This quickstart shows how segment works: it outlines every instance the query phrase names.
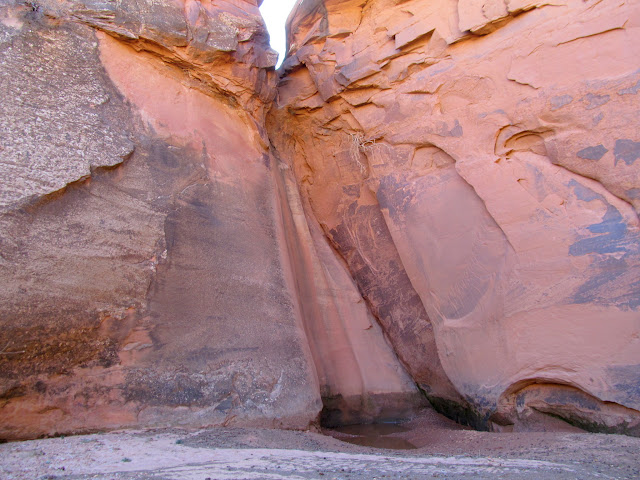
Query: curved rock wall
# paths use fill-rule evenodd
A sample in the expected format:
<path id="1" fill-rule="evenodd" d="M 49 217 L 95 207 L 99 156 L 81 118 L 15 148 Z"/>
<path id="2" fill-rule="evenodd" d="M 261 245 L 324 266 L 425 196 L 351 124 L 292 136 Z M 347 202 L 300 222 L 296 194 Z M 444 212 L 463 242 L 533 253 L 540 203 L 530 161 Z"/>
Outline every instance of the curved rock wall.
<path id="1" fill-rule="evenodd" d="M 257 1 L 46 1 L 4 3 L 0 10 L 0 87 L 4 97 L 0 107 L 0 170 L 3 179 L 0 213 L 0 438 L 11 439 L 134 426 L 202 425 L 245 425 L 304 429 L 318 421 L 325 400 L 325 422 L 363 421 L 409 415 L 425 401 L 398 361 L 347 272 L 320 234 L 309 231 L 292 174 L 271 151 L 263 118 L 276 92 L 275 53 L 269 49 Z"/>
<path id="2" fill-rule="evenodd" d="M 638 136 L 640 7 L 637 2 L 501 2 L 390 0 L 364 1 L 302 0 L 289 18 L 290 51 L 269 121 L 269 136 L 281 156 L 291 160 L 310 219 L 314 217 L 346 264 L 405 367 L 439 409 L 479 427 L 501 429 L 543 428 L 549 413 L 590 429 L 640 433 L 640 310 L 639 176 L 640 140 Z"/>
<path id="3" fill-rule="evenodd" d="M 288 243 L 302 319 L 319 380 L 320 393 L 323 401 L 323 410 L 320 420 L 324 426 L 396 420 L 410 417 L 427 402 L 401 364 L 344 265 L 331 248 L 318 225 L 308 219 L 294 178 L 286 164 L 281 161 L 280 166 L 285 173 L 280 179 L 288 204 L 283 210 L 291 209 L 291 218 L 285 221 L 285 228 L 290 234 Z"/>
<path id="4" fill-rule="evenodd" d="M 401 418 L 426 405 L 423 393 L 439 411 L 481 428 L 524 430 L 552 428 L 558 416 L 585 429 L 640 434 L 640 279 L 638 135 L 640 7 L 635 3 L 565 1 L 555 3 L 392 0 L 301 0 L 289 19 L 290 53 L 279 81 L 256 0 L 45 0 L 11 1 L 0 5 L 0 301 L 0 439 L 10 439 L 133 426 L 247 425 L 290 428 Z"/>
<path id="5" fill-rule="evenodd" d="M 43 1 L 26 6 L 22 1 L 2 6 L 0 87 L 2 91 L 1 140 L 2 196 L 0 278 L 0 437 L 19 438 L 138 425 L 170 425 L 245 424 L 302 428 L 315 421 L 321 408 L 317 377 L 291 285 L 279 196 L 263 125 L 263 110 L 275 92 L 274 53 L 267 48 L 264 27 L 255 2 L 84 2 Z"/>

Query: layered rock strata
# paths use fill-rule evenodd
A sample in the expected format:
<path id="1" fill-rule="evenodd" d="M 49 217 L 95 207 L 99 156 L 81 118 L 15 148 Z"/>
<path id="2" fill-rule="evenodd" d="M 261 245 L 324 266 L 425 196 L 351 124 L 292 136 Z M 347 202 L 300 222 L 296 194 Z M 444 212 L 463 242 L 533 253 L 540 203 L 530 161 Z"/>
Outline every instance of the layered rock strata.
<path id="1" fill-rule="evenodd" d="M 587 429 L 640 434 L 640 251 L 638 215 L 640 204 L 640 140 L 638 136 L 640 15 L 639 2 L 530 2 L 302 0 L 289 18 L 290 49 L 269 121 L 270 139 L 281 156 L 291 160 L 309 218 L 315 218 L 343 260 L 406 368 L 439 410 L 479 427 L 502 430 L 545 429 L 556 416 Z"/>

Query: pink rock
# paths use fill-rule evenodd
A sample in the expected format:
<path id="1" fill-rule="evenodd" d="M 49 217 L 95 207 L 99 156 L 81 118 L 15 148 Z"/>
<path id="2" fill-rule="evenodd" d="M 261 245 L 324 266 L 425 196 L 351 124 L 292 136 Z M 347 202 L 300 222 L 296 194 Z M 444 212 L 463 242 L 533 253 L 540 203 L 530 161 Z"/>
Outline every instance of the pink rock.
<path id="1" fill-rule="evenodd" d="M 476 427 L 501 431 L 568 429 L 562 420 L 589 430 L 640 435 L 640 175 L 638 126 L 640 11 L 635 4 L 567 2 L 415 0 L 303 0 L 289 18 L 290 53 L 276 82 L 275 59 L 255 0 L 93 2 L 42 0 L 37 4 L 0 6 L 0 171 L 4 180 L 0 208 L 0 438 L 14 439 L 126 427 L 232 425 L 303 429 L 323 421 L 325 425 L 407 418 L 430 402 L 442 413 Z"/>
<path id="2" fill-rule="evenodd" d="M 347 265 L 406 368 L 440 409 L 478 426 L 537 428 L 540 422 L 525 422 L 520 410 L 505 406 L 517 396 L 529 409 L 537 408 L 530 385 L 545 384 L 545 412 L 592 430 L 638 432 L 640 365 L 640 259 L 638 211 L 638 75 L 636 61 L 640 18 L 637 6 L 602 2 L 595 7 L 568 1 L 562 8 L 541 3 L 404 2 L 369 2 L 343 43 L 358 46 L 346 67 L 335 66 L 328 34 L 311 25 L 310 18 L 321 18 L 330 29 L 338 2 L 303 2 L 290 18 L 291 42 L 295 47 L 279 85 L 278 101 L 270 113 L 270 138 L 282 157 L 290 159 L 302 192 L 311 207 L 310 216 L 316 219 Z M 310 110 L 293 92 L 289 78 L 306 78 L 306 85 L 326 85 L 334 79 L 341 85 L 328 96 L 318 89 L 325 103 Z M 434 340 L 402 330 L 411 314 L 432 330 Z M 389 38 L 395 39 L 395 54 L 386 51 Z M 299 54 L 313 43 L 314 57 Z M 582 397 L 590 399 L 590 410 L 581 408 Z M 316 4 L 313 14 L 304 10 L 305 3 Z M 448 10 L 457 6 L 458 25 Z M 406 303 L 414 295 L 421 301 Z"/>
<path id="3" fill-rule="evenodd" d="M 0 7 L 3 68 L 0 83 L 7 96 L 1 114 L 3 191 L 0 215 L 2 255 L 0 270 L 0 437 L 11 439 L 129 427 L 156 426 L 249 425 L 303 429 L 316 422 L 322 408 L 319 384 L 290 276 L 280 201 L 283 194 L 275 183 L 276 162 L 270 154 L 263 124 L 264 110 L 275 93 L 275 71 L 256 2 L 118 2 L 43 2 L 36 9 Z"/>

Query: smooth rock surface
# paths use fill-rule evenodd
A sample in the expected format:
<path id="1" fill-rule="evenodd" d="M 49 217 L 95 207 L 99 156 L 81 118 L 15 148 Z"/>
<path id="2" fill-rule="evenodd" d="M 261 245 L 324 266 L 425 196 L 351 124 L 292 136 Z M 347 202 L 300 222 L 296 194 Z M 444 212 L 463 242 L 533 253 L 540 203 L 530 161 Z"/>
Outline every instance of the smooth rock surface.
<path id="1" fill-rule="evenodd" d="M 287 196 L 288 206 L 291 216 L 285 227 L 290 234 L 288 243 L 303 322 L 318 375 L 324 407 L 320 421 L 326 426 L 375 421 L 394 421 L 409 418 L 427 402 L 401 364 L 345 267 L 328 243 L 321 230 L 313 221 L 308 221 L 296 184 L 288 168 L 282 168 L 286 174 L 281 177 Z"/>
<path id="2" fill-rule="evenodd" d="M 317 378 L 290 277 L 280 202 L 260 113 L 274 92 L 272 63 L 258 61 L 271 55 L 256 2 L 212 2 L 184 5 L 178 2 L 44 2 L 29 7 L 19 3 L 2 6 L 1 82 L 3 94 L 1 117 L 3 199 L 1 225 L 0 302 L 0 438 L 23 438 L 130 426 L 251 424 L 271 427 L 304 428 L 316 421 L 322 406 Z M 203 9 L 193 18 L 184 16 L 188 6 Z M 199 24 L 208 22 L 205 36 L 200 42 Z"/>
<path id="3" fill-rule="evenodd" d="M 275 94 L 275 55 L 267 45 L 267 35 L 255 1 L 125 1 L 121 2 L 45 0 L 36 4 L 4 3 L 0 12 L 0 85 L 6 98 L 0 107 L 0 170 L 3 180 L 0 219 L 0 439 L 17 439 L 127 427 L 181 425 L 241 425 L 302 429 L 319 421 L 324 397 L 328 422 L 406 418 L 426 402 L 396 357 L 345 268 L 320 232 L 310 233 L 293 176 L 270 151 L 263 115 Z"/>
<path id="4" fill-rule="evenodd" d="M 280 156 L 291 160 L 308 211 L 340 253 L 407 370 L 441 411 L 482 428 L 508 429 L 537 428 L 527 412 L 541 410 L 593 430 L 640 434 L 640 282 L 638 120 L 640 8 L 637 2 L 484 2 L 445 0 L 435 2 L 383 0 L 374 2 L 305 0 L 290 15 L 290 55 L 285 61 L 275 106 L 270 113 L 270 137 Z"/>

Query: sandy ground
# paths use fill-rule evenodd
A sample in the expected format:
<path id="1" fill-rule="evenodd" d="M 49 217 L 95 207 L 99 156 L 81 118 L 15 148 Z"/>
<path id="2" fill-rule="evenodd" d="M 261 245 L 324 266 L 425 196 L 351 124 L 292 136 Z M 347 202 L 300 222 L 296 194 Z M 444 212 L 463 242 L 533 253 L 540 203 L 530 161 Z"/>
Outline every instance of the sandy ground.
<path id="1" fill-rule="evenodd" d="M 292 480 L 299 479 L 350 479 L 354 480 L 446 478 L 503 479 L 640 479 L 640 438 L 568 432 L 514 433 L 492 433 L 471 431 L 427 411 L 423 416 L 404 426 L 403 431 L 392 427 L 368 427 L 320 433 L 231 428 L 209 429 L 194 431 L 174 429 L 114 432 L 110 433 L 0 444 L 0 479 L 7 480 L 99 479 L 104 480 L 181 480 L 254 479 Z M 394 450 L 361 446 L 343 442 L 339 438 L 369 444 L 373 443 L 406 448 L 414 445 L 415 449 Z"/>

